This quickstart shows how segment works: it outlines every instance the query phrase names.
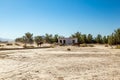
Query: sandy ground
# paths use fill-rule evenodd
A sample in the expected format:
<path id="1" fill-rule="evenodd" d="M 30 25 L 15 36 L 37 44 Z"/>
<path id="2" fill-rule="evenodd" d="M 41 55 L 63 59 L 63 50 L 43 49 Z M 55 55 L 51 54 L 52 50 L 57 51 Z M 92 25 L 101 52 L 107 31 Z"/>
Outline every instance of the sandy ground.
<path id="1" fill-rule="evenodd" d="M 113 49 L 107 48 L 103 46 L 91 47 L 93 48 L 87 47 L 88 48 L 74 47 L 69 46 L 65 47 L 60 47 L 45 49 L 23 50 L 15 51 L 1 51 L 0 54 L 0 80 L 120 80 L 120 50 L 116 49 L 117 50 Z M 67 51 L 67 48 L 71 48 L 71 51 Z"/>

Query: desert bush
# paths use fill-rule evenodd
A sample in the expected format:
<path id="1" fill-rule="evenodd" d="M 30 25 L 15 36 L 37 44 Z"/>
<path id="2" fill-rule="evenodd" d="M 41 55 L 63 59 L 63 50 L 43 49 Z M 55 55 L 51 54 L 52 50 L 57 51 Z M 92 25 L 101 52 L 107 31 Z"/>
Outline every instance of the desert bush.
<path id="1" fill-rule="evenodd" d="M 10 43 L 5 44 L 8 46 L 12 46 L 14 44 Z"/>
<path id="2" fill-rule="evenodd" d="M 59 44 L 59 46 L 64 46 L 64 44 Z"/>
<path id="3" fill-rule="evenodd" d="M 88 45 L 86 44 L 80 44 L 80 47 L 88 47 Z"/>
<path id="4" fill-rule="evenodd" d="M 23 48 L 34 48 L 34 46 L 29 46 L 23 45 Z"/>
<path id="5" fill-rule="evenodd" d="M 16 43 L 15 44 L 16 46 L 20 46 L 20 44 Z"/>
<path id="6" fill-rule="evenodd" d="M 106 44 L 105 43 L 105 47 L 108 47 L 110 45 Z"/>
<path id="7" fill-rule="evenodd" d="M 95 46 L 91 44 L 87 45 L 90 47 L 94 47 Z"/>
<path id="8" fill-rule="evenodd" d="M 54 48 L 55 48 L 55 45 L 52 45 L 49 47 Z"/>
<path id="9" fill-rule="evenodd" d="M 27 46 L 25 45 L 23 45 L 23 48 L 27 48 Z"/>
<path id="10" fill-rule="evenodd" d="M 67 51 L 71 51 L 71 49 L 69 48 L 67 48 Z"/>
<path id="11" fill-rule="evenodd" d="M 0 45 L 0 47 L 4 47 L 4 45 Z"/>
<path id="12" fill-rule="evenodd" d="M 114 48 L 119 49 L 120 49 L 120 45 L 118 45 Z"/>
<path id="13" fill-rule="evenodd" d="M 29 48 L 36 48 L 33 46 L 26 46 Z"/>

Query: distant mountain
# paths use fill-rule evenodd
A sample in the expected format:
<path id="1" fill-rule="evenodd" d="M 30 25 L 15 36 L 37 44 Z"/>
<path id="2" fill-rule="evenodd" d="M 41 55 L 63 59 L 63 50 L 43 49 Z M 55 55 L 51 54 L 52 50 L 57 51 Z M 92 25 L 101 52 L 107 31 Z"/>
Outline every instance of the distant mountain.
<path id="1" fill-rule="evenodd" d="M 15 41 L 11 39 L 1 38 L 0 39 L 1 42 L 6 42 L 6 41 L 10 42 L 11 41 Z"/>

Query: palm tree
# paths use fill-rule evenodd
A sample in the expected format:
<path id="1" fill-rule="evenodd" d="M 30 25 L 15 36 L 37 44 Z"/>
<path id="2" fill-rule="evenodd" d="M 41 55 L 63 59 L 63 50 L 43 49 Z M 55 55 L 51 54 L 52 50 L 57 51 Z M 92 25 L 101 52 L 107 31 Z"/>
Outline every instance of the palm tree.
<path id="1" fill-rule="evenodd" d="M 119 28 L 113 32 L 116 32 L 114 34 L 115 42 L 116 44 L 120 44 L 120 28 Z"/>
<path id="2" fill-rule="evenodd" d="M 56 42 L 58 42 L 58 38 L 59 38 L 58 34 L 55 34 L 53 38 L 54 42 L 58 43 Z"/>
<path id="3" fill-rule="evenodd" d="M 71 35 L 73 36 L 70 37 L 77 38 L 78 39 L 78 43 L 81 43 L 82 41 L 81 37 L 81 33 L 79 32 L 77 32 Z"/>
<path id="4" fill-rule="evenodd" d="M 82 34 L 84 35 L 81 35 L 82 43 L 87 43 L 87 39 L 86 34 Z"/>
<path id="5" fill-rule="evenodd" d="M 88 34 L 87 39 L 88 43 L 92 43 L 93 42 L 93 38 L 91 34 Z"/>
<path id="6" fill-rule="evenodd" d="M 33 34 L 28 32 L 26 33 L 25 34 L 25 38 L 27 41 L 27 43 L 32 44 L 33 42 Z"/>
<path id="7" fill-rule="evenodd" d="M 108 43 L 113 49 L 112 45 L 116 44 L 115 43 L 115 40 L 113 32 L 112 35 L 111 34 L 108 38 Z"/>
<path id="8" fill-rule="evenodd" d="M 103 44 L 102 37 L 100 34 L 98 34 L 95 40 L 96 40 L 96 42 L 101 44 L 102 42 Z"/>
<path id="9" fill-rule="evenodd" d="M 40 44 L 40 47 L 43 42 L 43 38 L 40 36 L 36 36 L 35 35 L 34 40 L 38 47 Z"/>
<path id="10" fill-rule="evenodd" d="M 52 34 L 46 34 L 45 37 L 45 41 L 48 43 L 53 43 L 54 41 L 53 42 L 53 38 Z"/>
<path id="11" fill-rule="evenodd" d="M 25 34 L 22 38 L 23 40 L 24 45 L 25 43 L 24 47 L 26 47 L 27 43 L 30 44 L 34 43 L 33 42 L 33 34 L 28 32 L 26 33 Z"/>
<path id="12" fill-rule="evenodd" d="M 105 35 L 103 38 L 103 42 L 104 44 L 108 43 L 108 39 Z"/>

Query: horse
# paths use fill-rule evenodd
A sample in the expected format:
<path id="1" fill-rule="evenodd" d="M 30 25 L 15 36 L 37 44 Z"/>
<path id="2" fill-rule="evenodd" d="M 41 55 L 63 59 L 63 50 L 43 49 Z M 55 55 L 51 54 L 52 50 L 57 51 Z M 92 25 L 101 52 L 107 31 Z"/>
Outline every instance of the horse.
<path id="1" fill-rule="evenodd" d="M 39 42 L 38 41 L 37 46 L 39 46 L 42 47 L 40 46 L 44 43 L 43 42 Z"/>

